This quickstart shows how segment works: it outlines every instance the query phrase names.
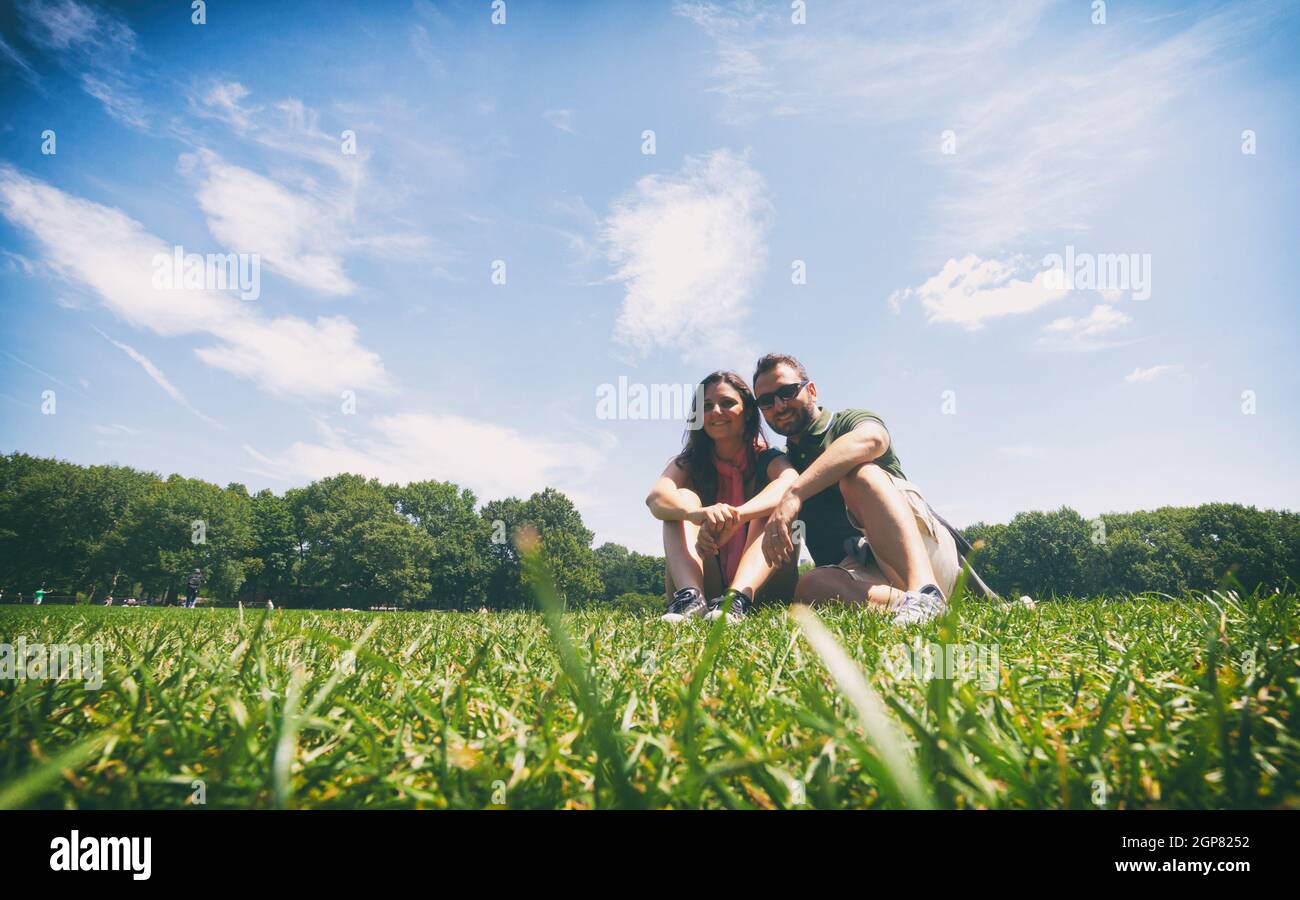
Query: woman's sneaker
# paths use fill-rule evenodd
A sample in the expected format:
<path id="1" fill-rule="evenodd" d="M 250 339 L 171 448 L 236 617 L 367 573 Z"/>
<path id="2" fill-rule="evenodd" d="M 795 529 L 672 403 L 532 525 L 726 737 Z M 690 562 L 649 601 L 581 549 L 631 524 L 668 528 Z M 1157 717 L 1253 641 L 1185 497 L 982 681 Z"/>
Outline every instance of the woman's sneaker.
<path id="1" fill-rule="evenodd" d="M 704 618 L 709 621 L 714 621 L 723 614 L 724 601 L 729 597 L 731 598 L 731 605 L 727 615 L 728 624 L 734 624 L 740 621 L 748 615 L 752 609 L 752 602 L 748 595 L 742 591 L 730 587 L 721 597 L 713 599 L 708 605 L 708 611 Z"/>
<path id="2" fill-rule="evenodd" d="M 946 599 L 938 587 L 929 583 L 916 591 L 907 591 L 894 599 L 888 609 L 894 613 L 893 622 L 897 625 L 921 624 L 930 621 L 945 612 L 947 607 Z"/>
<path id="3" fill-rule="evenodd" d="M 699 590 L 693 587 L 687 587 L 676 592 L 670 601 L 666 613 L 661 616 L 662 620 L 668 622 L 679 622 L 690 617 L 698 617 L 703 615 L 709 607 Z"/>

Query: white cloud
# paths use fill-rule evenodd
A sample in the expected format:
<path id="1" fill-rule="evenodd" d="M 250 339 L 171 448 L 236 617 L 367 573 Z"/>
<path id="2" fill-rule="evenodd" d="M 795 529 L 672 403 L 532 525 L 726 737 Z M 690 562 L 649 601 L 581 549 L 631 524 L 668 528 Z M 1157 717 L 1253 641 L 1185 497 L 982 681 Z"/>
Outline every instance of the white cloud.
<path id="1" fill-rule="evenodd" d="M 356 287 L 345 271 L 344 256 L 353 251 L 381 258 L 430 261 L 434 271 L 443 272 L 448 251 L 426 235 L 415 233 L 372 233 L 367 227 L 373 207 L 398 200 L 391 189 L 367 180 L 368 141 L 378 138 L 377 127 L 349 129 L 355 142 L 345 154 L 342 135 L 326 133 L 319 124 L 319 113 L 293 98 L 266 105 L 249 103 L 250 91 L 238 82 L 213 82 L 204 93 L 190 95 L 190 109 L 199 116 L 223 122 L 237 137 L 272 151 L 274 178 L 228 162 L 209 148 L 181 155 L 179 169 L 197 179 L 196 195 L 214 237 L 236 252 L 259 252 L 269 269 L 321 293 L 338 296 L 352 293 Z M 188 135 L 190 143 L 203 144 L 199 135 Z"/>
<path id="2" fill-rule="evenodd" d="M 652 175 L 641 178 L 632 191 L 615 202 L 601 232 L 609 259 L 617 267 L 613 278 L 627 287 L 615 333 L 617 340 L 641 357 L 658 348 L 676 349 L 693 361 L 736 357 L 746 350 L 741 332 L 755 282 L 764 265 L 772 210 L 764 180 L 745 157 L 722 148 L 703 158 L 689 158 L 675 175 Z"/>
<path id="3" fill-rule="evenodd" d="M 1137 382 L 1152 381 L 1167 375 L 1181 374 L 1184 370 L 1183 364 L 1161 364 L 1146 368 L 1137 368 L 1132 372 L 1125 376 L 1125 381 L 1131 383 Z"/>
<path id="4" fill-rule="evenodd" d="M 351 293 L 356 287 L 344 271 L 341 257 L 330 251 L 343 243 L 329 210 L 305 196 L 291 192 L 276 182 L 243 168 L 225 162 L 208 150 L 197 155 L 202 174 L 196 196 L 214 237 L 234 252 L 259 254 L 264 264 L 285 277 L 323 293 L 340 295 Z"/>
<path id="5" fill-rule="evenodd" d="M 158 290 L 153 288 L 154 258 L 158 255 L 170 256 L 173 248 L 119 210 L 75 197 L 7 166 L 0 166 L 0 215 L 32 234 L 44 252 L 44 261 L 65 278 L 89 286 L 109 310 L 131 325 L 162 335 L 208 334 L 220 342 L 197 352 L 209 364 L 253 380 L 267 390 L 297 396 L 338 397 L 341 390 L 388 390 L 391 386 L 379 356 L 358 344 L 354 327 L 342 317 L 320 318 L 313 322 L 291 317 L 268 320 L 256 307 L 233 294 L 206 290 Z"/>
<path id="6" fill-rule="evenodd" d="M 1079 351 L 1098 350 L 1120 345 L 1105 336 L 1130 322 L 1131 318 L 1111 304 L 1097 304 L 1087 316 L 1079 317 L 1068 316 L 1055 319 L 1043 328 L 1043 335 L 1036 344 L 1040 349 Z"/>
<path id="7" fill-rule="evenodd" d="M 972 253 L 959 260 L 949 259 L 941 271 L 917 287 L 893 292 L 888 301 L 897 313 L 903 301 L 914 298 L 919 300 L 927 315 L 927 322 L 958 324 L 972 331 L 981 328 L 988 319 L 1029 313 L 1069 294 L 1067 289 L 1048 287 L 1046 271 L 1039 271 L 1028 281 L 1014 277 L 1023 269 L 1018 264 L 992 259 L 982 259 Z"/>
<path id="8" fill-rule="evenodd" d="M 453 415 L 410 412 L 372 419 L 368 436 L 357 437 L 318 421 L 320 442 L 295 442 L 281 454 L 265 454 L 245 444 L 244 450 L 264 468 L 296 479 L 311 480 L 349 471 L 396 484 L 427 479 L 449 480 L 474 490 L 481 501 L 513 496 L 525 496 L 549 486 L 561 487 L 577 502 L 603 459 L 603 449 L 580 441 L 556 441 L 512 428 Z"/>

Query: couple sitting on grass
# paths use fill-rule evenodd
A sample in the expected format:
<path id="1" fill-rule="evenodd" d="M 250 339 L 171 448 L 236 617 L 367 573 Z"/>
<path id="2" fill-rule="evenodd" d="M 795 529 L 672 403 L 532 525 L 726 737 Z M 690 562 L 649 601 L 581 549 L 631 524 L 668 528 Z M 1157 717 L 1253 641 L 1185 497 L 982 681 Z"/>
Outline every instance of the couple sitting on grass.
<path id="1" fill-rule="evenodd" d="M 969 547 L 929 506 L 917 487 L 905 478 L 889 434 L 879 416 L 862 409 L 831 410 L 820 405 L 817 388 L 798 359 L 783 354 L 768 354 L 757 361 L 753 391 L 738 374 L 719 370 L 703 379 L 683 450 L 670 461 L 646 499 L 653 516 L 663 522 L 668 608 L 662 619 L 677 622 L 693 617 L 739 621 L 764 599 L 813 604 L 834 601 L 860 604 L 892 614 L 895 624 L 921 623 L 943 613 L 962 564 L 957 542 Z M 772 430 L 788 439 L 785 451 L 767 446 L 759 413 Z M 801 535 L 816 566 L 800 576 L 797 568 Z"/>

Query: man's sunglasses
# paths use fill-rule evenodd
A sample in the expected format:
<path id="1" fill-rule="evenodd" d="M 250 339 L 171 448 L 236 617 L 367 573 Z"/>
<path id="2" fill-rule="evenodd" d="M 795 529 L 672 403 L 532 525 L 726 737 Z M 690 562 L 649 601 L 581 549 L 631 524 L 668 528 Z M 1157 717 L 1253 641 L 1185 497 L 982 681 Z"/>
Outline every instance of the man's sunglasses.
<path id="1" fill-rule="evenodd" d="M 755 398 L 760 409 L 771 409 L 778 398 L 787 403 L 793 400 L 809 383 L 808 379 L 796 383 L 784 385 L 772 392 L 765 393 Z"/>

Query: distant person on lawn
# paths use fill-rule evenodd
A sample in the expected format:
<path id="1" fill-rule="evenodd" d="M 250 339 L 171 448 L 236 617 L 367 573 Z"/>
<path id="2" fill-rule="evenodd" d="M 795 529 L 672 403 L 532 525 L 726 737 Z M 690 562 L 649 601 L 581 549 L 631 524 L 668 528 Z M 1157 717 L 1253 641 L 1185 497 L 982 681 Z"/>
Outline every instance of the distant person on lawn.
<path id="1" fill-rule="evenodd" d="M 200 568 L 195 568 L 186 581 L 186 595 L 185 606 L 189 608 L 194 608 L 198 599 L 198 595 L 202 582 L 202 574 Z"/>
<path id="2" fill-rule="evenodd" d="M 800 577 L 795 594 L 796 601 L 810 604 L 834 600 L 864 604 L 891 612 L 899 625 L 926 621 L 944 612 L 962 563 L 953 536 L 929 506 L 917 486 L 906 479 L 889 433 L 879 415 L 863 409 L 830 410 L 819 405 L 817 386 L 797 359 L 784 354 L 768 354 L 758 361 L 754 378 L 757 401 L 770 428 L 787 438 L 786 454 L 799 475 L 788 487 L 767 520 L 762 546 L 768 565 L 780 566 L 798 554 L 791 536 L 795 521 L 803 521 L 808 550 L 817 566 Z"/>
<path id="3" fill-rule="evenodd" d="M 653 516 L 663 522 L 668 608 L 662 619 L 675 623 L 691 617 L 717 618 L 730 597 L 729 622 L 746 616 L 757 599 L 791 597 L 797 576 L 796 559 L 775 566 L 765 560 L 760 542 L 767 516 L 795 478 L 794 470 L 780 451 L 769 447 L 762 433 L 761 417 L 752 390 L 735 372 L 717 371 L 704 378 L 697 391 L 683 450 L 671 459 L 645 499 Z"/>

